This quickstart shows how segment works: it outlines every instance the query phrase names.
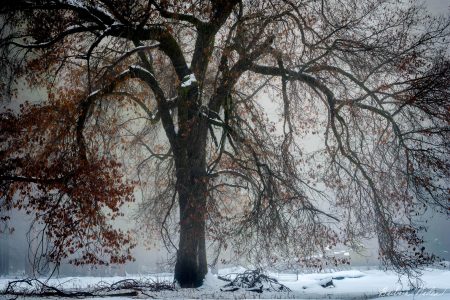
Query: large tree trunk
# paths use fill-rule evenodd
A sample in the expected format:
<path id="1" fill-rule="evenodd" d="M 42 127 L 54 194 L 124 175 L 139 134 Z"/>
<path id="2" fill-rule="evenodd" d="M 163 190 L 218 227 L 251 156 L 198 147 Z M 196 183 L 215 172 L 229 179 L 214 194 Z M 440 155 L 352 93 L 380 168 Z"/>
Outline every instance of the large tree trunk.
<path id="1" fill-rule="evenodd" d="M 182 288 L 200 287 L 207 272 L 207 264 L 205 238 L 205 226 L 207 194 L 206 157 L 206 123 L 202 124 L 200 120 L 194 117 L 197 123 L 193 126 L 181 155 L 176 159 L 177 171 L 177 189 L 179 197 L 180 219 L 180 229 L 179 246 L 177 254 L 177 261 L 175 267 L 175 279 Z"/>
<path id="2" fill-rule="evenodd" d="M 193 186 L 190 190 L 189 195 L 180 195 L 180 204 L 180 228 L 179 247 L 177 255 L 177 260 L 175 268 L 175 278 L 181 287 L 198 287 L 202 285 L 205 276 L 207 272 L 207 265 L 205 241 L 205 214 L 206 196 L 197 193 L 204 188 L 197 186 Z"/>

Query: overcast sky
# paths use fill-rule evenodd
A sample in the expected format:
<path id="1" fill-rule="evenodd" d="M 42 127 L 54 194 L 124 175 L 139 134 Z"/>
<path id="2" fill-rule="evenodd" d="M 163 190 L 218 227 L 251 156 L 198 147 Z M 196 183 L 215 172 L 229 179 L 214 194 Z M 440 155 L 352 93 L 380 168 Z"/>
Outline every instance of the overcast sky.
<path id="1" fill-rule="evenodd" d="M 425 4 L 433 14 L 439 15 L 440 14 L 448 14 L 450 10 L 450 0 L 425 0 L 424 2 Z"/>

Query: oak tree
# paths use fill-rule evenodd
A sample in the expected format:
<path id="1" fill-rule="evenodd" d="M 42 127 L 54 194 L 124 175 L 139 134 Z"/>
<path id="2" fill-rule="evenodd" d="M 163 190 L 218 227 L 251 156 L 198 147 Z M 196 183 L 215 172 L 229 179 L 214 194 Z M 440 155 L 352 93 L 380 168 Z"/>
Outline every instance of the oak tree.
<path id="1" fill-rule="evenodd" d="M 133 191 L 140 192 L 140 217 L 149 233 L 159 232 L 165 244 L 176 249 L 175 278 L 182 287 L 200 286 L 207 271 L 207 244 L 218 252 L 231 246 L 237 255 L 246 255 L 273 263 L 288 258 L 307 266 L 344 262 L 327 255 L 328 248 L 343 244 L 357 249 L 362 238 L 378 237 L 380 260 L 400 272 L 410 272 L 433 259 L 421 246 L 420 225 L 414 217 L 430 206 L 448 213 L 449 145 L 449 92 L 450 66 L 446 52 L 449 45 L 449 18 L 431 18 L 415 3 L 384 0 L 212 0 L 208 1 L 126 0 L 17 0 L 2 4 L 0 37 L 3 99 L 17 95 L 15 82 L 25 81 L 31 89 L 44 89 L 49 96 L 34 105 L 22 100 L 20 110 L 12 105 L 0 115 L 0 193 L 2 210 L 14 208 L 25 209 L 41 227 L 39 246 L 47 259 L 57 263 L 66 258 L 76 264 L 122 263 L 131 259 L 132 233 L 115 228 L 111 221 L 123 214 L 122 205 L 134 200 Z M 179 232 L 177 242 L 173 240 L 173 231 Z"/>

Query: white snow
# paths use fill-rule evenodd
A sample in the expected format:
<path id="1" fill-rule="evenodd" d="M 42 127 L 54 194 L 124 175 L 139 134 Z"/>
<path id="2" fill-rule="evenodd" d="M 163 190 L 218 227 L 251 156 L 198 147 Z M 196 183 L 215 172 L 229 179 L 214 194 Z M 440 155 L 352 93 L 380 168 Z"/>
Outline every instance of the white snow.
<path id="1" fill-rule="evenodd" d="M 203 285 L 200 289 L 207 290 L 219 290 L 222 285 L 223 287 L 224 283 L 225 282 L 219 279 L 209 271 L 206 275 L 204 280 Z"/>
<path id="2" fill-rule="evenodd" d="M 67 0 L 67 4 L 75 6 L 79 6 L 81 7 L 85 6 L 83 4 L 80 0 Z"/>
<path id="3" fill-rule="evenodd" d="M 146 73 L 152 77 L 154 77 L 154 76 L 151 72 L 139 65 L 132 65 L 131 64 L 130 69 L 137 69 L 141 70 L 141 71 Z"/>
<path id="4" fill-rule="evenodd" d="M 268 292 L 258 293 L 239 290 L 234 292 L 225 292 L 219 291 L 227 282 L 221 280 L 209 272 L 206 276 L 203 286 L 197 289 L 180 289 L 173 291 L 150 292 L 149 294 L 152 298 L 167 299 L 241 299 L 245 298 L 298 299 L 362 299 L 405 300 L 409 299 L 422 300 L 439 300 L 450 299 L 450 269 L 426 269 L 421 277 L 422 285 L 412 291 L 407 278 L 399 278 L 395 273 L 376 269 L 368 270 L 351 270 L 322 273 L 311 273 L 305 274 L 268 272 L 268 275 L 277 279 L 292 290 L 291 292 Z M 125 279 L 124 277 L 66 277 L 49 279 L 48 284 L 67 289 L 78 289 L 110 284 Z M 147 275 L 131 275 L 126 278 L 137 279 L 150 279 L 161 282 L 173 280 L 173 273 L 159 273 Z M 237 267 L 219 270 L 219 275 L 244 272 L 246 268 Z M 13 278 L 0 278 L 0 289 L 4 289 L 9 281 L 14 280 Z M 134 298 L 122 297 L 102 297 L 101 299 L 128 300 Z M 334 287 L 323 288 L 321 284 L 332 279 Z M 18 299 L 34 300 L 38 298 L 27 297 Z M 148 299 L 146 295 L 142 295 L 138 298 Z M 27 284 L 23 284 L 23 288 L 27 288 Z M 99 299 L 101 298 L 84 298 L 88 299 Z"/>
<path id="5" fill-rule="evenodd" d="M 100 89 L 98 89 L 94 91 L 89 94 L 88 97 L 89 98 L 95 97 L 96 95 L 100 93 Z"/>
<path id="6" fill-rule="evenodd" d="M 187 75 L 184 77 L 182 82 L 181 87 L 187 87 L 191 85 L 195 82 L 197 82 L 195 75 L 192 72 L 191 74 Z"/>

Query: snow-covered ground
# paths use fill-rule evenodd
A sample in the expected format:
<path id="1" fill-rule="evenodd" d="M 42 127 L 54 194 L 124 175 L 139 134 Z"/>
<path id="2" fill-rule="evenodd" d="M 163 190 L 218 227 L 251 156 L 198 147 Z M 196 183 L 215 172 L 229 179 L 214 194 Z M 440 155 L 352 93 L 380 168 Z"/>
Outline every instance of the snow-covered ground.
<path id="1" fill-rule="evenodd" d="M 146 295 L 140 294 L 136 297 L 118 297 L 84 298 L 87 299 L 100 299 L 121 300 L 154 298 L 165 299 L 244 299 L 248 298 L 265 299 L 368 299 L 401 300 L 413 299 L 418 300 L 439 300 L 450 299 L 450 270 L 434 269 L 426 269 L 421 277 L 422 282 L 420 287 L 412 291 L 407 278 L 399 278 L 394 272 L 387 272 L 375 269 L 369 270 L 351 270 L 322 273 L 303 274 L 287 273 L 268 273 L 268 275 L 279 280 L 279 282 L 290 288 L 292 292 L 268 292 L 258 293 L 241 290 L 233 292 L 224 292 L 220 290 L 227 282 L 220 280 L 214 275 L 208 273 L 203 286 L 197 289 L 180 289 L 173 291 L 150 292 Z M 63 289 L 87 289 L 101 285 L 108 285 L 121 280 L 126 277 L 66 277 L 50 279 L 47 284 Z M 150 279 L 156 281 L 171 281 L 173 277 L 169 272 L 149 275 L 131 275 L 126 278 L 146 280 Z M 220 269 L 219 275 L 241 272 L 246 269 L 240 268 Z M 0 289 L 3 290 L 9 282 L 18 278 L 0 278 Z M 334 286 L 324 288 L 320 286 L 331 280 Z M 4 296 L 0 299 L 10 299 L 11 297 Z M 31 300 L 31 297 L 17 299 Z"/>

